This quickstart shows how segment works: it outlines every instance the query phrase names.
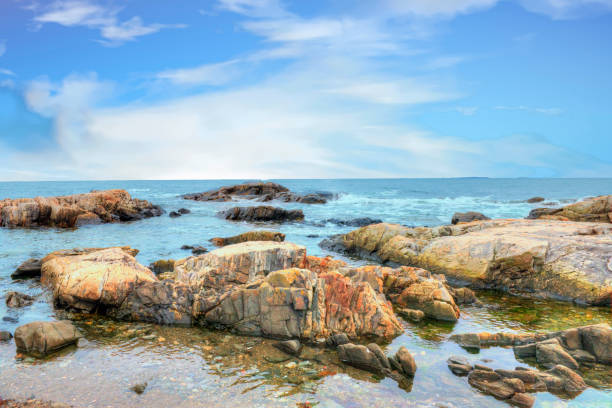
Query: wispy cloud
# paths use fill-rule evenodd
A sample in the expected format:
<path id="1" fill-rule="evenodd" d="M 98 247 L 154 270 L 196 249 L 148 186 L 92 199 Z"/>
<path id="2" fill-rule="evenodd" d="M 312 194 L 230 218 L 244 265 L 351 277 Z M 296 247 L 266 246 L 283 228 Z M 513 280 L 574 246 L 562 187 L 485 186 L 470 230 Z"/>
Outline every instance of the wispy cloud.
<path id="1" fill-rule="evenodd" d="M 595 14 L 612 11 L 612 0 L 519 0 L 519 3 L 526 9 L 532 12 L 546 15 L 554 19 L 573 19 Z"/>
<path id="2" fill-rule="evenodd" d="M 458 106 L 453 108 L 453 110 L 462 114 L 466 116 L 472 116 L 477 112 L 479 108 L 474 106 Z"/>
<path id="3" fill-rule="evenodd" d="M 103 39 L 99 41 L 106 45 L 119 45 L 125 42 L 134 40 L 138 37 L 155 33 L 165 28 L 185 28 L 183 24 L 144 24 L 141 18 L 136 16 L 124 21 L 119 20 L 118 15 L 122 8 L 101 5 L 92 0 L 57 0 L 47 6 L 36 6 L 32 9 L 36 14 L 33 20 L 39 24 L 55 23 L 68 27 L 81 26 L 98 30 Z"/>
<path id="4" fill-rule="evenodd" d="M 521 111 L 551 115 L 558 115 L 564 112 L 562 109 L 554 107 L 532 107 L 521 105 L 517 106 L 495 106 L 495 110 L 517 111 Z"/>
<path id="5" fill-rule="evenodd" d="M 12 76 L 16 76 L 16 74 L 12 71 L 8 69 L 2 68 L 0 68 L 0 75 Z"/>
<path id="6" fill-rule="evenodd" d="M 241 60 L 232 60 L 220 63 L 206 64 L 192 68 L 187 68 L 163 71 L 157 74 L 156 78 L 160 80 L 168 81 L 176 85 L 211 85 L 216 86 L 225 84 L 239 76 L 242 69 L 238 66 Z"/>
<path id="7" fill-rule="evenodd" d="M 288 13 L 283 6 L 280 0 L 218 0 L 218 7 L 222 10 L 228 11 L 245 15 L 252 17 L 278 17 L 287 15 Z"/>

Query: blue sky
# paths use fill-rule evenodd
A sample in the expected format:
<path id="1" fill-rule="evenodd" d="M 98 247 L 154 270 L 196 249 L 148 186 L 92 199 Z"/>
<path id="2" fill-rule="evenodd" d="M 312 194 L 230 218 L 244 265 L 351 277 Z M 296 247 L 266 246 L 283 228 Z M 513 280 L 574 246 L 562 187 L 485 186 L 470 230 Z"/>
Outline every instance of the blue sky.
<path id="1" fill-rule="evenodd" d="M 325 1 L 239 0 L 182 1 L 110 0 L 5 0 L 0 3 L 0 180 L 402 177 L 453 177 L 476 176 L 505 177 L 609 177 L 612 172 L 612 0 L 331 0 Z"/>

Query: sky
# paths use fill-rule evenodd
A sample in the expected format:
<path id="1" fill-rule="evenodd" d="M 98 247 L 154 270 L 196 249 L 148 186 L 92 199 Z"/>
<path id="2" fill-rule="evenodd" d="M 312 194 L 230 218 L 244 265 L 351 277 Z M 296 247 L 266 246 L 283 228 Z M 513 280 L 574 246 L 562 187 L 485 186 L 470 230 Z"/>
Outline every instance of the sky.
<path id="1" fill-rule="evenodd" d="M 0 180 L 183 179 L 431 177 L 610 177 L 612 170 L 612 0 L 45 0 L 0 0 Z"/>

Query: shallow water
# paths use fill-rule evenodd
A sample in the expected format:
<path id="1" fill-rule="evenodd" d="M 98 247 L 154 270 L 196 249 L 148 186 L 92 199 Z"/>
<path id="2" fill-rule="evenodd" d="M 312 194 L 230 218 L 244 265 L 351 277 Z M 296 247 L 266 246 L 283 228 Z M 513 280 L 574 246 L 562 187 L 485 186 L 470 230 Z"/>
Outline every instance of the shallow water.
<path id="1" fill-rule="evenodd" d="M 405 333 L 383 347 L 389 355 L 403 345 L 414 354 L 419 369 L 410 387 L 400 388 L 397 383 L 339 364 L 334 351 L 307 347 L 300 360 L 290 359 L 270 346 L 272 341 L 195 328 L 164 327 L 155 325 L 120 323 L 93 316 L 72 316 L 90 344 L 82 348 L 70 347 L 43 360 L 16 357 L 14 342 L 0 344 L 0 398 L 25 398 L 33 396 L 82 406 L 103 407 L 111 406 L 156 407 L 286 406 L 357 407 L 443 406 L 450 407 L 508 406 L 502 402 L 473 390 L 464 378 L 454 376 L 444 363 L 451 354 L 465 355 L 473 362 L 482 362 L 494 368 L 511 368 L 530 363 L 516 361 L 510 348 L 490 348 L 473 355 L 447 340 L 450 334 L 477 331 L 550 331 L 600 322 L 612 323 L 612 311 L 604 308 L 584 308 L 561 302 L 522 299 L 493 292 L 479 292 L 485 307 L 463 307 L 461 320 L 455 324 L 427 321 L 417 324 L 404 322 Z M 0 293 L 16 290 L 39 296 L 35 304 L 17 311 L 7 310 L 4 301 L 0 302 L 0 317 L 18 318 L 18 324 L 0 320 L 0 329 L 13 331 L 19 325 L 36 320 L 50 320 L 67 316 L 50 308 L 49 295 L 34 281 L 12 281 L 9 275 L 22 260 L 62 248 L 116 245 L 130 245 L 141 250 L 138 260 L 145 265 L 156 259 L 185 257 L 190 254 L 179 249 L 182 244 L 201 244 L 211 247 L 207 240 L 216 236 L 229 236 L 252 229 L 253 225 L 226 222 L 215 217 L 215 212 L 233 204 L 229 203 L 199 203 L 178 199 L 177 194 L 203 191 L 229 182 L 137 182 L 0 183 L 0 198 L 66 194 L 109 188 L 126 188 L 134 196 L 160 204 L 168 211 L 184 207 L 191 209 L 193 213 L 174 219 L 164 216 L 134 223 L 94 226 L 72 231 L 44 230 L 0 230 Z M 316 244 L 326 236 L 347 231 L 352 228 L 317 224 L 328 218 L 349 218 L 366 216 L 409 225 L 430 225 L 447 223 L 454 211 L 477 210 L 493 217 L 524 217 L 533 206 L 522 201 L 538 194 L 550 200 L 573 199 L 612 192 L 612 180 L 522 180 L 460 179 L 456 180 L 351 180 L 282 181 L 297 192 L 322 191 L 341 192 L 340 198 L 325 205 L 281 205 L 287 207 L 304 209 L 307 222 L 269 227 L 287 233 L 287 240 L 306 245 L 311 255 L 325 254 Z M 541 392 L 536 395 L 536 407 L 560 406 L 612 406 L 612 374 L 609 367 L 583 373 L 591 387 L 573 400 Z M 146 391 L 139 396 L 128 388 L 144 380 L 148 383 Z"/>

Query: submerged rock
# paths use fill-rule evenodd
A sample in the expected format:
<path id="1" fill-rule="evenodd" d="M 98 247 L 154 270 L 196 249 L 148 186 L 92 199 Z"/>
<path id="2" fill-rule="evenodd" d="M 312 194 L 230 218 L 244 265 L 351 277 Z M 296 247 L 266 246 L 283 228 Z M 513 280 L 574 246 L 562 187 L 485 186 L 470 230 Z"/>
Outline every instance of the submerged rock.
<path id="1" fill-rule="evenodd" d="M 19 308 L 23 307 L 28 306 L 34 303 L 35 298 L 29 295 L 13 291 L 11 291 L 6 293 L 6 303 L 7 307 L 12 308 Z"/>
<path id="2" fill-rule="evenodd" d="M 219 212 L 218 215 L 227 220 L 236 221 L 261 222 L 275 222 L 300 221 L 304 219 L 304 215 L 302 210 L 286 210 L 282 208 L 269 206 L 258 206 L 256 207 L 235 207 Z"/>
<path id="3" fill-rule="evenodd" d="M 471 333 L 452 335 L 450 339 L 467 348 L 477 348 L 497 346 L 513 346 L 516 355 L 521 358 L 534 357 L 541 364 L 551 366 L 561 364 L 573 369 L 578 368 L 578 363 L 571 353 L 578 355 L 581 361 L 595 361 L 601 364 L 612 365 L 612 328 L 607 324 L 598 324 L 549 333 L 529 334 L 497 333 L 493 334 L 485 332 L 481 333 Z M 582 351 L 577 353 L 577 349 Z"/>
<path id="4" fill-rule="evenodd" d="M 313 193 L 315 194 L 300 195 L 290 192 L 288 188 L 278 184 L 270 182 L 250 182 L 231 186 L 227 186 L 201 193 L 187 194 L 181 196 L 185 199 L 200 201 L 215 201 L 220 202 L 233 201 L 237 199 L 241 199 L 254 200 L 262 202 L 277 200 L 285 202 L 298 202 L 308 204 L 323 204 L 327 202 L 327 198 L 325 194 Z"/>
<path id="5" fill-rule="evenodd" d="M 181 246 L 182 251 L 183 250 L 191 250 L 192 254 L 196 255 L 200 255 L 208 252 L 208 249 L 202 246 L 198 245 L 185 245 Z"/>
<path id="6" fill-rule="evenodd" d="M 531 198 L 530 198 L 525 201 L 528 203 L 537 203 L 545 201 L 545 198 L 543 197 L 536 196 Z"/>
<path id="7" fill-rule="evenodd" d="M 612 228 L 594 224 L 540 220 L 493 220 L 448 226 L 411 228 L 393 224 L 377 224 L 364 227 L 335 238 L 330 245 L 333 249 L 379 261 L 420 267 L 445 274 L 451 281 L 467 283 L 476 288 L 489 288 L 502 290 L 521 295 L 570 300 L 584 304 L 601 305 L 610 305 L 612 297 L 612 284 L 609 277 L 612 272 Z M 589 233 L 594 227 L 597 234 Z"/>
<path id="8" fill-rule="evenodd" d="M 575 203 L 559 208 L 537 208 L 531 211 L 527 218 L 531 219 L 542 218 L 547 218 L 586 222 L 591 222 L 612 223 L 612 194 L 606 196 L 592 197 L 579 202 Z"/>
<path id="9" fill-rule="evenodd" d="M 14 279 L 19 279 L 40 277 L 42 263 L 40 259 L 35 258 L 31 258 L 22 263 L 18 267 L 10 276 Z"/>
<path id="10" fill-rule="evenodd" d="M 274 343 L 273 346 L 278 349 L 288 354 L 295 356 L 299 356 L 302 349 L 302 344 L 297 340 L 285 340 L 287 341 L 282 341 Z"/>
<path id="11" fill-rule="evenodd" d="M 345 219 L 341 219 L 335 218 L 325 219 L 322 224 L 328 223 L 335 224 L 340 226 L 361 227 L 373 224 L 382 223 L 383 221 L 379 219 L 374 219 L 367 217 L 359 217 L 361 218 Z"/>
<path id="12" fill-rule="evenodd" d="M 461 213 L 457 212 L 454 214 L 451 220 L 451 224 L 465 223 L 482 220 L 490 220 L 490 218 L 481 213 L 477 212 L 470 211 L 470 212 Z"/>
<path id="13" fill-rule="evenodd" d="M 18 350 L 35 355 L 42 356 L 72 344 L 76 343 L 81 336 L 76 328 L 68 321 L 55 321 L 53 322 L 34 322 L 18 327 L 15 332 L 15 342 Z"/>
<path id="14" fill-rule="evenodd" d="M 0 200 L 0 227 L 36 227 L 45 226 L 63 228 L 75 228 L 83 225 L 141 220 L 141 219 L 160 215 L 164 212 L 159 206 L 153 205 L 145 200 L 133 199 L 126 190 L 107 190 L 67 196 L 8 199 Z"/>
<path id="15" fill-rule="evenodd" d="M 134 385 L 129 389 L 131 390 L 137 394 L 143 394 L 146 389 L 148 385 L 148 383 L 146 382 L 142 382 Z"/>
<path id="16" fill-rule="evenodd" d="M 253 241 L 268 241 L 283 242 L 285 239 L 285 234 L 275 231 L 261 231 L 251 231 L 234 236 L 225 238 L 213 238 L 210 240 L 214 245 L 219 247 L 236 244 L 244 242 Z"/>

